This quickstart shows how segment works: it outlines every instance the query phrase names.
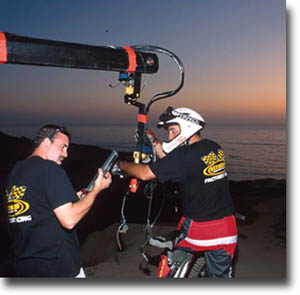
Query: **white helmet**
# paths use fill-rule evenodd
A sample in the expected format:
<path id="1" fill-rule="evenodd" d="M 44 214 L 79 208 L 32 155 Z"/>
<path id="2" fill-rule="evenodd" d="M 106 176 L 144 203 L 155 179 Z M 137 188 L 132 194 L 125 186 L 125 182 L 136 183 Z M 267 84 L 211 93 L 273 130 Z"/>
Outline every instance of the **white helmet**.
<path id="1" fill-rule="evenodd" d="M 159 128 L 164 127 L 162 128 L 168 129 L 168 126 L 173 125 L 179 125 L 180 129 L 180 133 L 172 140 L 169 142 L 163 142 L 162 145 L 164 152 L 169 153 L 177 147 L 183 143 L 188 142 L 189 138 L 205 126 L 205 121 L 203 117 L 198 113 L 188 108 L 183 107 L 174 109 L 169 106 L 165 112 L 159 116 L 159 122 L 157 126 Z"/>

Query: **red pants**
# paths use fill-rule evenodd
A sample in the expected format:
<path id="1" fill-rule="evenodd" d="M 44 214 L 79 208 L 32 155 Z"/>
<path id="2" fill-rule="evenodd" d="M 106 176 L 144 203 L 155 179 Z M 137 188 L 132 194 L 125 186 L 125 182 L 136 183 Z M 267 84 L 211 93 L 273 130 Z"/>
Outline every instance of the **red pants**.
<path id="1" fill-rule="evenodd" d="M 221 219 L 205 222 L 197 222 L 187 218 L 182 217 L 177 227 L 177 229 L 181 231 L 181 235 L 179 240 L 176 246 L 182 248 L 189 248 L 195 251 L 202 251 L 217 250 L 224 249 L 233 259 L 233 256 L 237 241 L 237 229 L 235 220 L 235 216 L 229 216 Z"/>
<path id="2" fill-rule="evenodd" d="M 232 261 L 237 241 L 237 229 L 234 215 L 217 220 L 205 222 L 197 222 L 183 216 L 177 226 L 177 230 L 180 231 L 179 239 L 175 245 L 177 249 L 184 248 L 190 250 L 203 252 L 206 260 L 206 269 L 209 277 L 218 278 L 216 277 L 231 278 L 232 276 Z M 159 267 L 158 278 L 167 277 L 170 270 L 168 263 L 167 255 L 162 255 Z"/>

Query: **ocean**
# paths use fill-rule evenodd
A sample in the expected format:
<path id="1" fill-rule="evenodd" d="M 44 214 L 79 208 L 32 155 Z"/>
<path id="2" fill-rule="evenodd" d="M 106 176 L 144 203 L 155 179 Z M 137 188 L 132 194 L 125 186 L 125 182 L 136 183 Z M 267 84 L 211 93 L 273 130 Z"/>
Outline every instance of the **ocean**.
<path id="1" fill-rule="evenodd" d="M 286 179 L 286 127 L 282 125 L 207 125 L 202 133 L 203 137 L 216 141 L 221 145 L 225 153 L 226 165 L 226 169 L 230 180 L 251 180 L 265 178 Z M 67 126 L 72 135 L 72 142 L 89 145 L 96 145 L 108 149 L 114 149 L 118 151 L 133 151 L 135 144 L 135 138 L 134 138 L 136 126 L 132 125 L 108 125 L 76 126 Z M 23 136 L 33 139 L 36 130 L 40 126 L 0 126 L 1 131 L 13 136 Z M 158 129 L 154 126 L 148 127 L 153 130 L 158 138 L 162 140 L 166 138 L 166 131 Z"/>

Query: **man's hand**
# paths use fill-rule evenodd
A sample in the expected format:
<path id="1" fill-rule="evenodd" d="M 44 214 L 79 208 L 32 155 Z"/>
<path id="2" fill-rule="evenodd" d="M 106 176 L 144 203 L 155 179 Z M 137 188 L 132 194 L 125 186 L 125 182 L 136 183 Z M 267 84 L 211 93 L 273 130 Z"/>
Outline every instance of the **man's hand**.
<path id="1" fill-rule="evenodd" d="M 151 137 L 151 139 L 154 144 L 155 147 L 159 142 L 154 133 L 154 132 L 148 129 L 146 131 L 146 135 L 147 134 L 150 139 Z"/>
<path id="2" fill-rule="evenodd" d="M 112 175 L 120 175 L 121 171 L 121 169 L 119 167 L 118 162 L 120 161 L 117 161 L 113 166 L 111 170 Z"/>
<path id="3" fill-rule="evenodd" d="M 107 171 L 105 175 L 103 175 L 103 172 L 101 168 L 99 168 L 98 171 L 98 176 L 95 181 L 94 186 L 92 190 L 98 193 L 103 190 L 109 187 L 112 181 L 112 178 L 110 173 L 108 172 Z"/>
<path id="4" fill-rule="evenodd" d="M 146 132 L 146 133 L 151 139 L 156 150 L 158 158 L 160 159 L 166 156 L 166 155 L 163 150 L 162 147 L 161 143 L 158 140 L 155 135 L 153 131 L 147 129 Z"/>
<path id="5" fill-rule="evenodd" d="M 94 189 L 97 180 L 100 181 L 100 187 L 96 188 L 96 192 L 97 194 L 102 190 L 110 186 L 111 180 L 112 182 L 111 176 L 109 172 L 106 173 L 105 177 L 103 177 L 103 172 L 101 168 L 99 168 L 98 171 L 98 176 L 94 182 Z M 85 197 L 89 191 L 84 188 L 77 192 L 77 195 L 80 200 L 81 199 Z M 102 182 L 103 178 L 104 180 L 102 184 Z M 101 169 L 101 173 L 100 172 Z M 101 176 L 99 175 L 101 174 Z M 99 177 L 100 176 L 100 179 Z"/>
<path id="6" fill-rule="evenodd" d="M 84 197 L 85 197 L 85 196 L 87 192 L 86 193 L 85 189 L 81 189 L 81 190 L 77 192 L 77 196 L 80 200 L 81 199 Z"/>

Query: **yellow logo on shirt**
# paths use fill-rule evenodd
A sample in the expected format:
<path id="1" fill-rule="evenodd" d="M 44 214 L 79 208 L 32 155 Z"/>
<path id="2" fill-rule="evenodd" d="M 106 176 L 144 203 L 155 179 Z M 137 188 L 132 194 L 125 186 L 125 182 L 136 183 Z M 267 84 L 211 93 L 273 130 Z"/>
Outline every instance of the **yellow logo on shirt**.
<path id="1" fill-rule="evenodd" d="M 14 218 L 26 212 L 30 207 L 29 203 L 22 200 L 26 190 L 26 186 L 22 186 L 18 187 L 15 184 L 12 188 L 10 194 L 6 189 L 6 194 L 8 201 L 8 215 L 11 222 L 11 218 Z"/>
<path id="2" fill-rule="evenodd" d="M 217 156 L 214 152 L 210 152 L 208 155 L 201 157 L 202 161 L 208 166 L 203 170 L 203 174 L 207 176 L 214 176 L 218 175 L 223 174 L 226 172 L 225 169 L 225 157 L 224 153 L 222 149 L 218 149 L 218 153 Z"/>

